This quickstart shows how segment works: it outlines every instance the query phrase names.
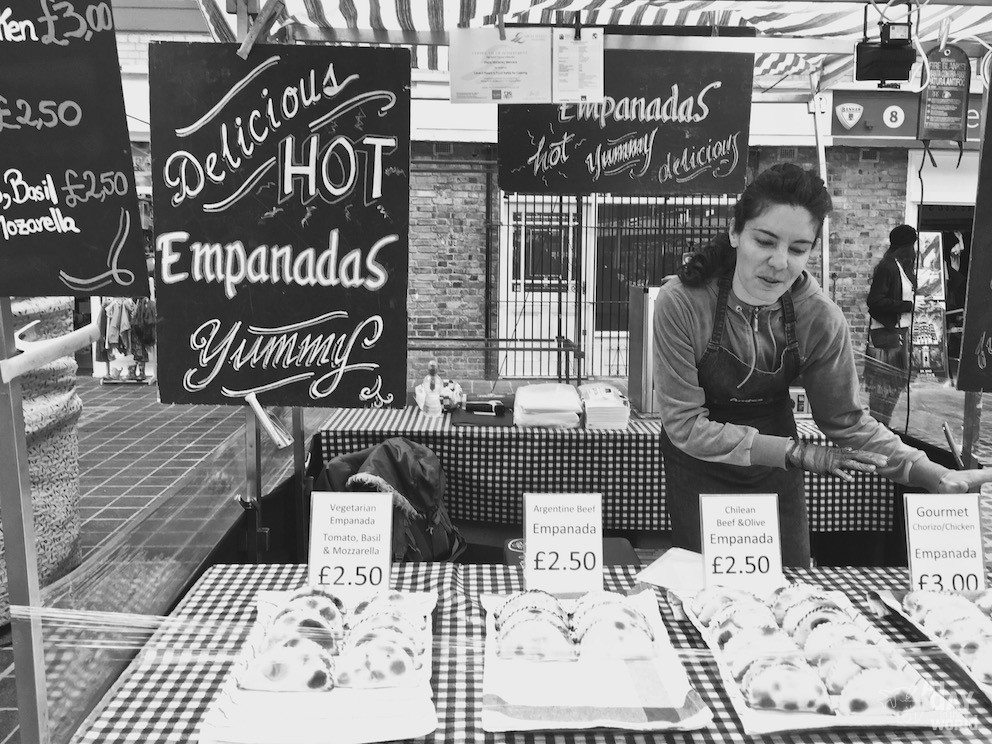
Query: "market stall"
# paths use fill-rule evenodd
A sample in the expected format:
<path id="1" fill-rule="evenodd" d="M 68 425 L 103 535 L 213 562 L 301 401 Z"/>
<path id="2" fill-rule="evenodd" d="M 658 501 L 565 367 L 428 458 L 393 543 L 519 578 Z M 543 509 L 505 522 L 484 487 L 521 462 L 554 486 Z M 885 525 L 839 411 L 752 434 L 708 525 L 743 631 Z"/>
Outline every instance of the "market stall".
<path id="1" fill-rule="evenodd" d="M 238 6 L 243 45 L 157 43 L 151 53 L 153 155 L 162 402 L 244 405 L 346 406 L 312 442 L 324 461 L 398 435 L 431 447 L 446 468 L 448 509 L 458 518 L 496 525 L 520 524 L 522 492 L 602 493 L 600 529 L 662 531 L 668 528 L 659 422 L 639 419 L 618 430 L 454 426 L 446 415 L 430 418 L 402 406 L 407 392 L 411 57 L 405 49 L 252 44 L 263 31 L 261 18 L 249 34 L 247 3 Z M 166 618 L 75 736 L 80 741 L 230 741 L 238 719 L 226 696 L 259 633 L 262 592 L 291 590 L 316 581 L 303 565 L 222 565 L 209 570 Z M 425 615 L 430 639 L 421 678 L 437 716 L 436 741 L 497 741 L 516 737 L 485 730 L 482 722 L 494 706 L 485 686 L 487 623 L 482 597 L 524 590 L 523 574 L 515 567 L 408 562 L 394 566 L 389 586 L 406 596 L 421 592 L 437 598 Z M 741 189 L 745 176 L 754 43 L 703 62 L 708 50 L 694 47 L 694 65 L 677 82 L 696 96 L 654 100 L 691 118 L 719 74 L 733 77 L 732 89 L 709 100 L 722 111 L 710 127 L 667 140 L 665 146 L 681 150 L 654 174 L 667 193 Z M 856 741 L 980 742 L 992 738 L 992 709 L 939 648 L 898 617 L 868 620 L 889 641 L 907 650 L 908 662 L 927 684 L 958 704 L 969 725 L 946 730 L 936 718 L 863 726 L 844 718 L 844 738 Z M 702 637 L 667 594 L 660 591 L 648 597 L 697 697 L 714 715 L 685 732 L 668 720 L 665 735 L 590 724 L 568 736 L 581 741 L 746 741 L 751 737 Z M 896 489 L 878 477 L 860 476 L 850 484 L 807 474 L 812 531 L 883 534 L 900 526 Z M 556 129 L 560 150 L 527 152 L 542 113 L 503 111 L 505 141 L 514 154 L 500 163 L 519 188 L 575 188 L 574 173 L 563 167 L 568 132 Z M 905 589 L 905 570 L 874 569 L 787 571 L 788 579 L 814 582 L 846 596 L 866 618 L 873 618 L 864 589 Z M 613 83 L 637 87 L 652 75 L 658 59 L 677 70 L 669 50 L 640 51 Z M 17 598 L 21 621 L 60 619 L 37 605 L 37 587 L 27 584 Z M 637 587 L 632 567 L 607 568 L 605 587 L 625 596 Z M 118 226 L 108 277 L 136 275 L 115 265 L 134 210 L 125 205 Z M 786 725 L 781 741 L 813 744 L 836 740 L 836 731 L 793 731 Z M 647 172 L 653 134 L 643 131 L 628 153 Z M 19 647 L 18 668 L 37 665 L 39 654 L 30 644 Z M 316 686 L 333 695 L 352 685 L 324 674 Z M 91 291 L 98 279 L 75 270 L 72 286 Z M 101 619 L 106 629 L 150 622 L 145 618 Z M 824 442 L 815 425 L 800 423 L 803 442 Z M 259 443 L 254 429 L 245 444 L 249 471 Z M 389 543 L 385 532 L 353 538 L 363 544 Z M 534 159 L 548 166 L 539 178 L 523 178 Z M 651 701 L 640 707 L 647 724 L 659 723 Z M 596 185 L 601 192 L 618 190 L 627 176 Z M 301 704 L 290 691 L 271 708 Z M 631 193 L 655 193 L 657 185 L 639 182 Z M 250 531 L 257 558 L 265 532 Z M 246 509 L 258 509 L 256 492 L 242 497 Z M 397 643 L 391 627 L 372 640 Z M 537 741 L 563 736 L 554 731 L 527 735 Z M 276 662 L 261 675 L 273 682 L 281 665 Z M 133 184 L 120 171 L 121 190 L 133 195 Z M 212 2 L 202 4 L 215 23 L 220 10 Z M 55 631 L 49 643 L 73 642 Z M 18 427 L 16 404 L 6 429 Z M 5 527 L 12 496 L 4 492 Z M 300 627 L 321 622 L 307 614 Z M 33 713 L 43 730 L 44 709 Z M 357 566 L 364 582 L 370 567 Z M 296 25 L 283 14 L 283 29 Z"/>

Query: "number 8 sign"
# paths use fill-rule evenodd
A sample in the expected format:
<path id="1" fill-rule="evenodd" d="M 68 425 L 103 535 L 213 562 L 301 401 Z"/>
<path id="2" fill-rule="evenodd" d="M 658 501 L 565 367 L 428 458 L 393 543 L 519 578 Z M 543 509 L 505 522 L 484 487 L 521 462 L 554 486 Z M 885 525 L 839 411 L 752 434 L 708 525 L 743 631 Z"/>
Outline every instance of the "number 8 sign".
<path id="1" fill-rule="evenodd" d="M 891 129 L 897 129 L 904 124 L 906 117 L 905 112 L 901 106 L 897 105 L 890 105 L 884 110 L 882 119 L 885 126 Z"/>

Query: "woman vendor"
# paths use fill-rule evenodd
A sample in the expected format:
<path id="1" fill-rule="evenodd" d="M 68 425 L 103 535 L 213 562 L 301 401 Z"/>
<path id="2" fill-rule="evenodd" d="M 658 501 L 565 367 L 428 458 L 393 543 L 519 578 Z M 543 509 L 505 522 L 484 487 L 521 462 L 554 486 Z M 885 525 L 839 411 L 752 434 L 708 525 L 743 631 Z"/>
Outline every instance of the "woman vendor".
<path id="1" fill-rule="evenodd" d="M 676 276 L 659 290 L 654 315 L 654 368 L 663 426 L 662 446 L 666 471 L 666 497 L 675 546 L 700 551 L 699 493 L 777 493 L 784 565 L 809 566 L 810 548 L 803 470 L 853 480 L 852 471 L 875 472 L 902 484 L 920 487 L 929 492 L 970 492 L 992 477 L 992 470 L 951 471 L 930 461 L 924 453 L 907 445 L 866 413 L 859 399 L 859 385 L 848 325 L 842 313 L 805 269 L 833 203 L 822 179 L 794 164 L 779 164 L 761 172 L 739 197 L 728 233 L 717 236 L 687 260 Z M 802 442 L 798 437 L 788 388 L 801 378 L 818 427 L 837 447 Z"/>

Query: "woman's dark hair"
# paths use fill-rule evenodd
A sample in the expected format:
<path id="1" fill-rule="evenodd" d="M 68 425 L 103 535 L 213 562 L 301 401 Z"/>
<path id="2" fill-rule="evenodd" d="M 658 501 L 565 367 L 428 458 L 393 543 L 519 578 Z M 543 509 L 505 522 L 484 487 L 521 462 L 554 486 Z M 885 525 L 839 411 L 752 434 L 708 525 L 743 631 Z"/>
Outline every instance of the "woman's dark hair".
<path id="1" fill-rule="evenodd" d="M 741 231 L 747 222 L 759 216 L 771 207 L 781 205 L 802 207 L 808 210 L 818 224 L 818 235 L 826 216 L 832 209 L 832 200 L 824 183 L 819 176 L 792 163 L 781 163 L 764 170 L 747 186 L 734 207 L 734 225 Z M 689 286 L 698 286 L 714 276 L 731 274 L 736 262 L 736 252 L 731 244 L 728 233 L 721 233 L 690 255 L 677 274 L 682 282 Z"/>

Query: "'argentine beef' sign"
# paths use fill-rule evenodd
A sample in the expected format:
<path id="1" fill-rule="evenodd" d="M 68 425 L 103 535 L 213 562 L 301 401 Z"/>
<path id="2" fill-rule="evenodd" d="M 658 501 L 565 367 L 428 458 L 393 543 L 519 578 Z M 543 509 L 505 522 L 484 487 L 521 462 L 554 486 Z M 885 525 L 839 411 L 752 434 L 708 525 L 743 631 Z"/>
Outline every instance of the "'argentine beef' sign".
<path id="1" fill-rule="evenodd" d="M 159 330 L 159 384 L 163 403 L 240 403 L 245 394 L 255 392 L 263 403 L 302 406 L 401 406 L 405 404 L 407 323 L 410 63 L 409 50 L 255 45 L 247 61 L 236 55 L 236 45 L 156 43 L 150 45 L 150 90 Z"/>
<path id="2" fill-rule="evenodd" d="M 0 0 L 0 295 L 148 295 L 148 282 L 111 6 L 107 0 Z"/>
<path id="3" fill-rule="evenodd" d="M 583 194 L 607 192 L 621 194 L 737 193 L 743 190 L 747 156 L 754 56 L 739 54 L 607 49 L 604 62 L 605 96 L 603 103 L 557 104 L 499 106 L 499 179 L 502 190 L 510 192 Z"/>

